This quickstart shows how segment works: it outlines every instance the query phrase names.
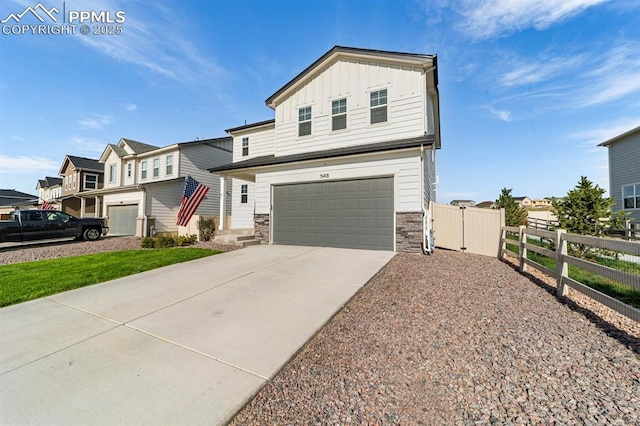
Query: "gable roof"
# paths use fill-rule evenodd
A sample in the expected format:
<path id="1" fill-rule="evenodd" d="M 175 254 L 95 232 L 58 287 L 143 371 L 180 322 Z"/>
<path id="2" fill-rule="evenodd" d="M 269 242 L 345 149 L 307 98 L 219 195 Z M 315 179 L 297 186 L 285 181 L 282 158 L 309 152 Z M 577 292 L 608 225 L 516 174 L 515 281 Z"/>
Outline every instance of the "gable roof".
<path id="1" fill-rule="evenodd" d="M 270 108 L 275 109 L 275 104 L 280 97 L 295 88 L 303 84 L 310 76 L 313 72 L 327 62 L 339 57 L 348 57 L 368 59 L 375 57 L 395 62 L 410 63 L 425 67 L 433 67 L 434 79 L 434 84 L 436 88 L 438 84 L 437 69 L 437 55 L 420 54 L 357 48 L 341 46 L 336 45 L 282 87 L 265 101 Z"/>
<path id="2" fill-rule="evenodd" d="M 135 154 L 140 154 L 158 149 L 161 148 L 160 147 L 140 142 L 125 138 L 121 138 L 120 141 L 125 143 L 132 149 Z"/>
<path id="3" fill-rule="evenodd" d="M 104 165 L 97 160 L 88 158 L 69 155 L 66 155 L 59 172 L 60 175 L 62 175 L 68 163 L 71 163 L 76 170 L 85 171 L 90 171 L 94 172 L 103 173 L 104 171 Z"/>
<path id="4" fill-rule="evenodd" d="M 607 147 L 616 142 L 622 139 L 632 135 L 640 132 L 640 126 L 639 126 L 612 138 L 606 141 L 599 144 L 597 145 L 600 146 L 607 146 Z"/>
<path id="5" fill-rule="evenodd" d="M 38 186 L 41 188 L 48 188 L 53 186 L 62 185 L 62 178 L 56 177 L 50 177 L 48 176 L 43 179 L 38 180 L 38 183 L 36 187 L 37 190 Z"/>

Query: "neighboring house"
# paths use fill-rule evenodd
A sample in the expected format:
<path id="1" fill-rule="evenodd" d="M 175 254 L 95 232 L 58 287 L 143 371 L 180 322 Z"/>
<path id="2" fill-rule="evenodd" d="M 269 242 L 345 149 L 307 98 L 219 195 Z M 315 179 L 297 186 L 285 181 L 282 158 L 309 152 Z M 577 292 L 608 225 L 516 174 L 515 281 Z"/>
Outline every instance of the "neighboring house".
<path id="1" fill-rule="evenodd" d="M 38 189 L 39 202 L 41 205 L 44 200 L 51 205 L 56 209 L 61 210 L 61 204 L 58 200 L 62 195 L 62 185 L 63 179 L 58 177 L 50 177 L 48 176 L 43 179 L 38 180 L 36 187 L 37 191 Z"/>
<path id="2" fill-rule="evenodd" d="M 475 201 L 471 200 L 452 200 L 450 203 L 450 205 L 454 206 L 465 207 L 475 207 L 476 205 Z"/>
<path id="3" fill-rule="evenodd" d="M 519 207 L 524 208 L 532 207 L 533 203 L 532 199 L 526 196 L 522 197 L 514 197 L 514 201 L 518 204 Z"/>
<path id="4" fill-rule="evenodd" d="M 487 208 L 494 209 L 495 207 L 495 201 L 484 201 L 482 202 L 477 204 L 476 207 L 481 208 Z"/>
<path id="5" fill-rule="evenodd" d="M 613 210 L 622 210 L 629 213 L 629 219 L 636 223 L 640 223 L 640 126 L 639 126 L 598 145 L 608 147 L 609 169 L 609 192 L 615 203 Z"/>
<path id="6" fill-rule="evenodd" d="M 272 244 L 291 244 L 419 252 L 430 223 L 427 219 L 429 203 L 435 200 L 435 151 L 440 148 L 440 135 L 437 57 L 433 55 L 381 51 L 335 46 L 268 98 L 265 104 L 275 112 L 275 119 L 228 129 L 233 139 L 233 163 L 208 169 L 226 179 L 233 178 L 233 211 L 231 228 L 251 228 L 257 238 Z"/>
<path id="7" fill-rule="evenodd" d="M 126 235 L 147 236 L 154 232 L 178 235 L 177 216 L 184 188 L 185 178 L 189 175 L 201 183 L 209 187 L 209 192 L 195 213 L 197 215 L 217 216 L 220 211 L 220 179 L 208 173 L 207 167 L 229 163 L 232 158 L 232 140 L 229 136 L 221 138 L 179 143 L 164 147 L 155 146 L 123 138 L 116 144 L 108 144 L 99 160 L 105 171 L 104 188 L 88 192 L 82 196 L 95 198 L 99 204 L 99 210 L 102 216 L 108 218 L 109 235 Z M 230 214 L 230 203 L 226 202 L 229 207 L 226 214 Z"/>
<path id="8" fill-rule="evenodd" d="M 541 199 L 536 199 L 532 200 L 532 206 L 535 208 L 542 208 L 551 207 L 552 205 L 552 199 L 550 198 L 545 198 Z"/>
<path id="9" fill-rule="evenodd" d="M 34 195 L 28 194 L 12 189 L 0 189 L 0 215 L 2 215 L 2 220 L 8 219 L 8 214 L 16 210 L 23 209 L 38 209 L 38 197 Z"/>
<path id="10" fill-rule="evenodd" d="M 82 196 L 83 193 L 101 188 L 103 183 L 104 166 L 98 160 L 75 156 L 67 155 L 64 160 L 60 169 L 59 174 L 62 178 L 62 183 L 61 196 L 55 200 L 62 211 L 78 217 L 97 217 L 99 216 L 95 198 L 87 198 Z"/>

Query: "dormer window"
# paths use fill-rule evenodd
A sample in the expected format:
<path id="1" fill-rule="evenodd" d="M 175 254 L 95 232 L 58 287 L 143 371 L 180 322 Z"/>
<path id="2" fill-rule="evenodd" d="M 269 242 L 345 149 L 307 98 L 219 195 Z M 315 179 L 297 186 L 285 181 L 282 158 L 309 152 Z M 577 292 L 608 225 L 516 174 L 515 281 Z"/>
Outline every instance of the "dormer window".
<path id="1" fill-rule="evenodd" d="M 248 137 L 244 137 L 242 140 L 242 156 L 248 156 L 249 154 L 249 139 Z"/>
<path id="2" fill-rule="evenodd" d="M 387 88 L 382 90 L 376 91 L 370 93 L 371 124 L 379 123 L 387 121 Z"/>
<path id="3" fill-rule="evenodd" d="M 299 115 L 299 136 L 305 136 L 311 134 L 311 106 L 306 107 L 298 109 Z"/>

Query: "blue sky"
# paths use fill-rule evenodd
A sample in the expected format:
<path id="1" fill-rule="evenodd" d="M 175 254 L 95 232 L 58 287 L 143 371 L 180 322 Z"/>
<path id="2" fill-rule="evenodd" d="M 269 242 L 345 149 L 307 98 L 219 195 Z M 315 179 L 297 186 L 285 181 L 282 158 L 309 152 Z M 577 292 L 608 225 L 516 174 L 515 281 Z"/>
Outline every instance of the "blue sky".
<path id="1" fill-rule="evenodd" d="M 574 187 L 582 174 L 608 190 L 607 152 L 597 143 L 640 125 L 640 0 L 532 0 L 170 1 L 74 1 L 42 0 L 43 7 L 69 11 L 91 11 L 126 12 L 121 35 L 71 35 L 0 34 L 0 186 L 34 194 L 38 178 L 56 176 L 65 154 L 98 158 L 106 145 L 123 137 L 160 146 L 202 138 L 225 136 L 225 129 L 274 117 L 263 101 L 334 45 L 438 55 L 442 145 L 437 157 L 438 201 L 446 204 L 453 199 L 496 200 L 502 187 L 513 188 L 514 196 L 561 196 Z M 38 2 L 5 0 L 0 3 L 0 21 Z M 33 16 L 24 15 L 20 24 L 39 24 Z"/>

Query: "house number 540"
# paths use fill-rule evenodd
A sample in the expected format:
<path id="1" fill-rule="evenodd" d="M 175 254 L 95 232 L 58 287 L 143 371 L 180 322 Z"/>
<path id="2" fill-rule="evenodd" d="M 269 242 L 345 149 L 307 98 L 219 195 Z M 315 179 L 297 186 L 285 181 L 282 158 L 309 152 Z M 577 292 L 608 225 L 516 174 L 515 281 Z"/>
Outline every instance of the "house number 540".
<path id="1" fill-rule="evenodd" d="M 323 179 L 327 179 L 329 178 L 329 174 L 327 173 L 322 173 L 321 175 L 320 173 L 320 178 Z"/>

